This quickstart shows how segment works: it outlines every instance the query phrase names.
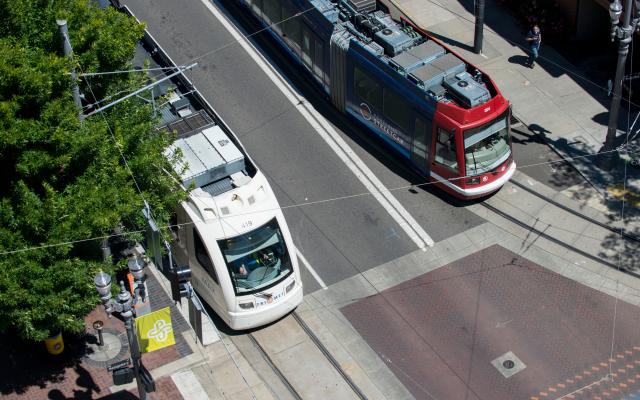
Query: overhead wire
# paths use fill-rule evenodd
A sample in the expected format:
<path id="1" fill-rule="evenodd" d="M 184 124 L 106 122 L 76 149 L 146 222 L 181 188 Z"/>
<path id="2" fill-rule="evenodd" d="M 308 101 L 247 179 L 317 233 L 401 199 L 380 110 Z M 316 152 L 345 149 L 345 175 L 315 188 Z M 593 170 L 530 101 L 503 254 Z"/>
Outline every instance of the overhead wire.
<path id="1" fill-rule="evenodd" d="M 313 206 L 338 201 L 351 199 L 371 195 L 371 192 L 367 191 L 353 194 L 297 203 L 266 210 L 262 210 L 258 212 L 292 209 L 293 208 Z M 9 250 L 0 252 L 0 256 L 35 250 L 62 245 L 72 244 L 78 242 L 103 239 L 104 235 L 73 241 L 34 246 L 21 249 Z M 565 162 L 574 159 L 588 157 L 595 157 L 599 154 L 592 154 L 588 155 L 571 157 L 565 159 L 517 166 L 516 170 L 520 170 L 532 167 L 544 165 L 548 165 Z M 424 182 L 399 186 L 392 188 L 386 190 L 392 192 L 420 187 L 426 187 L 439 184 L 441 181 L 424 181 Z M 259 211 L 246 211 L 248 212 L 238 213 L 230 217 L 220 216 L 219 218 L 224 219 L 244 215 L 251 215 Z M 161 228 L 169 228 L 193 225 L 193 222 L 181 224 L 172 224 L 161 226 Z M 471 177 L 472 176 L 461 176 L 447 179 L 444 181 L 453 182 Z M 127 235 L 137 233 L 140 231 L 128 231 L 119 235 Z M 617 150 L 611 150 L 607 152 L 614 152 Z"/>

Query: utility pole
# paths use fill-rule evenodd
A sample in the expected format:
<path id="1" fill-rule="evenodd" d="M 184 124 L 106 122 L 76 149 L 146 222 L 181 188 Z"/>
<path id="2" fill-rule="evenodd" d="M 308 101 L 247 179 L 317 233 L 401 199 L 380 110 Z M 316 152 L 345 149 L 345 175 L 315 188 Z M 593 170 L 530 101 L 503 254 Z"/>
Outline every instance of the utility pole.
<path id="1" fill-rule="evenodd" d="M 614 41 L 617 37 L 619 45 L 617 65 L 614 83 L 612 100 L 610 109 L 608 127 L 605 143 L 598 153 L 596 160 L 598 166 L 605 170 L 611 170 L 618 156 L 616 149 L 617 125 L 620 107 L 622 86 L 629 47 L 638 22 L 638 18 L 631 19 L 633 11 L 633 2 L 630 0 L 626 0 L 624 12 L 624 20 L 622 26 L 619 26 L 619 22 L 622 11 L 622 6 L 619 0 L 615 0 L 609 5 L 609 10 L 611 22 L 611 40 Z M 636 9 L 640 8 L 640 1 L 635 0 Z"/>
<path id="2" fill-rule="evenodd" d="M 72 58 L 73 50 L 70 41 L 68 33 L 67 22 L 66 20 L 56 20 L 62 40 L 63 44 L 64 55 L 68 58 Z M 72 93 L 75 105 L 79 110 L 79 119 L 83 121 L 84 117 L 82 110 L 82 105 L 79 88 L 77 82 L 77 78 L 74 66 L 71 69 Z"/>
<path id="3" fill-rule="evenodd" d="M 482 51 L 484 18 L 485 8 L 485 0 L 475 0 L 475 22 L 474 45 L 474 52 L 479 55 Z"/>

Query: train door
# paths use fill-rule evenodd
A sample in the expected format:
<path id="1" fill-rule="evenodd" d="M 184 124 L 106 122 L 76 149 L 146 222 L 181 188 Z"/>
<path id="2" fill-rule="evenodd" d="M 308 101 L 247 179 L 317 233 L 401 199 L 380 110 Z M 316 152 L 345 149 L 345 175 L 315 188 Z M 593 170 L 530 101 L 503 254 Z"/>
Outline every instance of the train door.
<path id="1" fill-rule="evenodd" d="M 454 126 L 449 126 L 443 123 L 435 122 L 434 133 L 432 146 L 433 152 L 431 171 L 431 176 L 440 181 L 447 181 L 447 187 L 451 184 L 457 185 L 461 184 L 458 181 L 461 175 L 457 149 L 459 145 L 456 140 L 456 130 Z"/>
<path id="2" fill-rule="evenodd" d="M 420 117 L 416 117 L 415 122 L 413 138 L 411 148 L 411 161 L 415 168 L 417 168 L 424 176 L 428 175 L 429 170 L 428 159 L 430 144 L 428 132 L 432 124 L 426 122 Z"/>
<path id="3" fill-rule="evenodd" d="M 220 315 L 225 315 L 228 311 L 226 305 L 223 292 L 220 283 L 219 278 L 212 260 L 208 247 L 217 246 L 215 241 L 206 246 L 204 241 L 196 225 L 186 226 L 189 257 L 192 274 L 195 289 L 199 292 L 210 306 Z"/>

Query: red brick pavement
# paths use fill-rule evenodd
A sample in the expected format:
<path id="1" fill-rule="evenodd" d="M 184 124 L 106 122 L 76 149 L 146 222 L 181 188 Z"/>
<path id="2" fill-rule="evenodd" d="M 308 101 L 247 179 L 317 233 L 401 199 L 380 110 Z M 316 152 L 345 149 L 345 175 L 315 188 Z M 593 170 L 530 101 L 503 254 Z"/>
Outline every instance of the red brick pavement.
<path id="1" fill-rule="evenodd" d="M 640 344 L 640 309 L 550 271 L 499 246 L 493 246 L 448 265 L 342 308 L 342 312 L 373 349 L 387 361 L 390 368 L 417 399 L 478 400 L 530 400 L 557 399 L 575 392 L 573 399 L 619 399 L 640 389 L 640 351 L 635 350 Z M 511 350 L 527 365 L 525 369 L 508 379 L 491 365 L 491 361 Z M 615 307 L 617 316 L 612 361 L 613 382 L 605 382 L 586 388 L 584 387 L 608 375 Z"/>
<path id="2" fill-rule="evenodd" d="M 34 356 L 27 361 L 32 365 L 25 365 L 24 358 L 19 353 L 9 359 L 15 361 L 13 369 L 10 361 L 8 375 L 2 374 L 4 379 L 14 379 L 17 383 L 5 382 L 0 384 L 2 400 L 28 400 L 95 399 L 137 399 L 137 390 L 111 393 L 109 387 L 113 385 L 112 377 L 105 367 L 89 360 L 85 357 L 87 349 L 82 339 L 68 338 L 65 342 L 65 353 L 58 356 L 49 355 L 41 349 L 33 349 Z M 121 334 L 126 344 L 126 336 L 123 322 L 114 317 L 109 319 L 103 310 L 101 305 L 85 318 L 88 334 L 95 334 L 91 326 L 94 320 L 103 320 L 105 331 L 115 331 Z M 142 356 L 143 363 L 149 371 L 181 358 L 174 345 Z M 182 399 L 170 376 L 156 380 L 157 391 L 148 396 L 150 400 Z M 113 362 L 129 357 L 128 351 L 121 357 L 109 362 Z"/>

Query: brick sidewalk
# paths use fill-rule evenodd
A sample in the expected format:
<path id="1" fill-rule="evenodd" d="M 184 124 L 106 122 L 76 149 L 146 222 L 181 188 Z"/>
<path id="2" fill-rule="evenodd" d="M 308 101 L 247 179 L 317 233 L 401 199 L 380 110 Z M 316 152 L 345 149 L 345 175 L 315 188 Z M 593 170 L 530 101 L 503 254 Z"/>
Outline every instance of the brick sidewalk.
<path id="1" fill-rule="evenodd" d="M 69 335 L 64 336 L 65 346 L 64 352 L 58 356 L 48 354 L 42 343 L 20 343 L 15 346 L 4 342 L 4 353 L 8 355 L 9 361 L 0 384 L 1 397 L 8 400 L 21 399 L 37 400 L 44 399 L 137 399 L 137 389 L 112 392 L 113 381 L 111 373 L 105 367 L 117 361 L 130 358 L 126 333 L 124 323 L 115 317 L 108 318 L 101 304 L 83 319 L 87 328 L 84 335 L 77 337 Z M 172 308 L 172 321 L 177 344 L 153 352 L 142 355 L 143 364 L 150 371 L 179 359 L 193 352 L 180 333 L 190 328 L 153 276 L 149 276 L 147 282 L 151 297 L 151 309 L 156 310 L 168 306 Z M 100 319 L 104 324 L 103 332 L 120 342 L 120 351 L 110 359 L 103 361 L 97 361 L 91 358 L 93 352 L 91 345 L 97 342 L 91 323 Z M 171 377 L 167 376 L 156 380 L 156 391 L 149 394 L 148 398 L 154 400 L 182 398 Z"/>

